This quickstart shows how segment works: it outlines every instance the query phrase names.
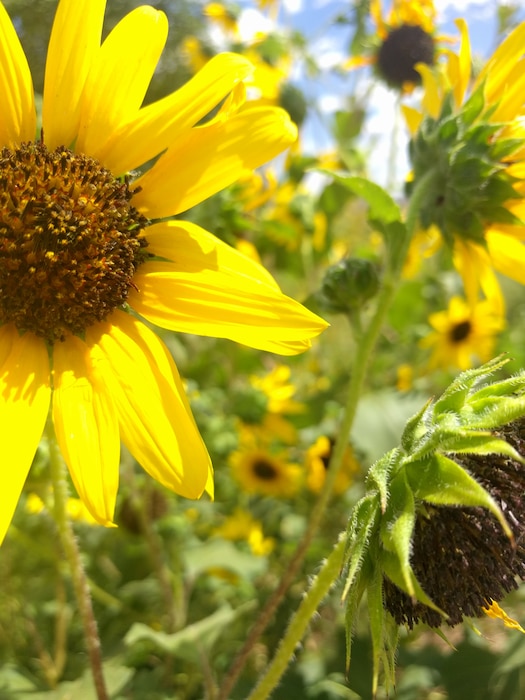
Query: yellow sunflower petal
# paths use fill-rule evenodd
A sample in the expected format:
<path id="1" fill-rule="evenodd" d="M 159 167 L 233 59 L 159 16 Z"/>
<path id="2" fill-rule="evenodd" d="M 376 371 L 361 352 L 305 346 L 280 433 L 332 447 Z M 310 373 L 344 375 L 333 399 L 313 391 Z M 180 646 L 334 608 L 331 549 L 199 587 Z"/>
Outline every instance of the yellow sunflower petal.
<path id="1" fill-rule="evenodd" d="M 309 347 L 309 341 L 327 327 L 327 323 L 295 301 L 249 274 L 251 263 L 244 270 L 241 264 L 237 272 L 206 268 L 206 257 L 204 253 L 202 269 L 187 271 L 177 264 L 168 262 L 149 262 L 141 266 L 134 278 L 138 291 L 132 290 L 128 298 L 130 305 L 139 313 L 152 322 L 164 328 L 206 336 L 227 338 L 254 348 L 285 354 L 294 354 Z"/>
<path id="2" fill-rule="evenodd" d="M 2 542 L 10 523 L 43 431 L 48 413 L 51 394 L 49 361 L 45 343 L 29 332 L 20 337 L 13 325 L 0 326 L 0 424 L 2 428 L 2 504 L 0 510 L 0 543 Z"/>
<path id="3" fill-rule="evenodd" d="M 436 74 L 428 65 L 420 63 L 415 66 L 421 76 L 424 89 L 424 93 L 422 103 L 425 112 L 434 118 L 438 117 L 441 107 L 441 103 L 440 86 Z"/>
<path id="4" fill-rule="evenodd" d="M 488 231 L 486 235 L 486 240 L 489 252 L 493 265 L 498 271 L 525 286 L 525 245 L 511 236 L 493 231 Z"/>
<path id="5" fill-rule="evenodd" d="M 85 81 L 100 45 L 106 0 L 91 0 L 87 3 L 76 0 L 63 0 L 58 5 L 49 43 L 45 72 L 42 118 L 45 141 L 48 148 L 53 149 L 60 145 L 70 146 L 77 137 L 80 120 L 81 100 Z"/>
<path id="6" fill-rule="evenodd" d="M 36 118 L 33 88 L 30 70 L 24 52 L 12 23 L 3 5 L 0 2 L 0 93 L 1 97 L 0 112 L 0 147 L 12 145 L 21 141 L 34 140 L 36 127 Z"/>
<path id="7" fill-rule="evenodd" d="M 133 199 L 133 204 L 149 218 L 160 218 L 179 213 L 186 210 L 234 182 L 246 172 L 272 159 L 296 139 L 297 130 L 286 112 L 278 108 L 263 108 L 244 109 L 227 120 L 218 120 L 204 126 L 195 128 L 162 156 L 155 165 L 133 184 L 143 189 Z"/>
<path id="8" fill-rule="evenodd" d="M 453 87 L 454 98 L 457 106 L 461 105 L 466 93 L 470 81 L 471 67 L 472 62 L 470 42 L 467 23 L 462 19 L 457 19 L 456 24 L 461 34 L 461 41 L 459 53 L 456 61 L 452 60 L 455 54 L 449 53 L 448 71 L 448 75 L 450 82 Z"/>
<path id="9" fill-rule="evenodd" d="M 117 407 L 122 438 L 129 450 L 148 473 L 166 487 L 186 497 L 198 498 L 209 484 L 211 465 L 207 451 L 195 423 L 173 360 L 161 340 L 141 322 L 132 316 L 120 311 L 112 313 L 110 322 L 91 327 L 86 333 L 86 340 L 91 349 L 91 357 Z"/>
<path id="10" fill-rule="evenodd" d="M 207 231 L 192 223 L 178 220 L 174 220 L 152 225 L 147 229 L 148 252 L 176 263 L 179 268 L 189 272 L 201 272 L 206 269 L 244 275 L 250 279 L 252 284 L 255 279 L 279 291 L 278 285 L 270 273 L 260 264 L 225 243 Z"/>
<path id="11" fill-rule="evenodd" d="M 127 172 L 149 161 L 163 151 L 185 132 L 214 109 L 234 87 L 251 73 L 254 67 L 244 58 L 230 52 L 213 57 L 191 80 L 178 90 L 164 98 L 141 109 L 136 116 L 122 125 L 99 150 L 99 157 L 111 171 L 119 174 Z"/>
<path id="12" fill-rule="evenodd" d="M 83 340 L 71 335 L 63 342 L 55 343 L 53 355 L 54 369 L 53 422 L 58 443 L 66 461 L 78 495 L 96 521 L 105 526 L 112 525 L 119 478 L 120 444 L 119 428 L 115 407 L 103 384 L 90 366 L 89 350 Z"/>
<path id="13" fill-rule="evenodd" d="M 119 22 L 105 40 L 97 54 L 86 81 L 84 90 L 78 140 L 76 146 L 76 151 L 85 153 L 102 160 L 104 144 L 120 126 L 134 117 L 139 110 L 165 44 L 168 31 L 168 23 L 165 14 L 146 5 L 132 11 Z"/>
<path id="14" fill-rule="evenodd" d="M 508 76 L 516 63 L 523 54 L 523 47 L 525 43 L 525 23 L 520 23 L 498 47 L 483 67 L 478 76 L 476 82 L 476 86 L 486 80 L 486 97 L 488 104 L 492 104 L 503 95 L 508 83 Z"/>

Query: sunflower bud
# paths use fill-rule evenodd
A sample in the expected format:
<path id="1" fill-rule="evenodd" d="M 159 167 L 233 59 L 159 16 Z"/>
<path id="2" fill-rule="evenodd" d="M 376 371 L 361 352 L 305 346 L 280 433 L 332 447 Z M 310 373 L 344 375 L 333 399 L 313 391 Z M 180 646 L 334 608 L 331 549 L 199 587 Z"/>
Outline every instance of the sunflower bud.
<path id="1" fill-rule="evenodd" d="M 320 302 L 323 308 L 332 313 L 347 313 L 359 308 L 377 293 L 379 286 L 379 279 L 376 267 L 371 261 L 359 258 L 346 258 L 328 269 L 323 280 L 320 292 Z"/>
<path id="2" fill-rule="evenodd" d="M 374 649 L 374 677 L 377 684 L 380 658 L 386 665 L 387 681 L 393 681 L 395 652 L 399 624 L 413 625 L 421 621 L 433 627 L 458 624 L 466 617 L 479 617 L 517 586 L 516 578 L 525 580 L 525 548 L 522 543 L 525 529 L 525 374 L 478 386 L 508 361 L 500 357 L 479 368 L 461 373 L 437 401 L 427 403 L 407 424 L 399 445 L 370 468 L 365 496 L 354 508 L 347 531 L 346 582 L 343 597 L 347 600 L 348 640 L 356 610 L 363 593 L 367 591 Z"/>

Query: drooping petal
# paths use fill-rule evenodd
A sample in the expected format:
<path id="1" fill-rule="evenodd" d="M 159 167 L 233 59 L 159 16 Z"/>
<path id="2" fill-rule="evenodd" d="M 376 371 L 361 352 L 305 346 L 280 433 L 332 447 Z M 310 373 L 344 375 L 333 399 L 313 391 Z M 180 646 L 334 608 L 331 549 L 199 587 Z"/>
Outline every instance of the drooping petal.
<path id="1" fill-rule="evenodd" d="M 272 276 L 264 267 L 225 243 L 209 232 L 192 223 L 179 220 L 173 220 L 153 225 L 147 229 L 148 252 L 176 263 L 178 268 L 187 272 L 201 272 L 205 270 L 221 271 L 233 274 L 246 276 L 252 285 L 257 280 L 278 290 L 278 285 Z"/>
<path id="2" fill-rule="evenodd" d="M 491 104 L 503 96 L 508 82 L 508 76 L 516 63 L 523 56 L 523 47 L 525 43 L 525 22 L 518 25 L 498 47 L 493 53 L 489 60 L 485 64 L 476 79 L 476 87 L 486 80 L 486 89 L 485 93 L 488 104 Z"/>
<path id="3" fill-rule="evenodd" d="M 109 394 L 113 397 L 118 413 L 122 439 L 135 458 L 150 475 L 166 487 L 188 498 L 198 498 L 210 483 L 211 465 L 206 448 L 198 431 L 173 360 L 162 341 L 140 321 L 129 314 L 116 310 L 108 322 L 87 329 L 86 336 L 93 364 L 100 373 Z"/>
<path id="4" fill-rule="evenodd" d="M 498 281 L 493 268 L 493 262 L 484 247 L 459 239 L 455 241 L 453 257 L 454 265 L 463 279 L 466 297 L 471 308 L 475 308 L 479 301 L 479 290 L 481 289 L 486 298 L 490 300 L 494 307 L 503 317 L 505 313 L 505 301 Z"/>
<path id="5" fill-rule="evenodd" d="M 0 93 L 1 97 L 0 108 L 0 147 L 11 146 L 22 141 L 34 140 L 36 131 L 36 118 L 32 80 L 30 70 L 24 52 L 12 23 L 3 5 L 0 2 Z"/>
<path id="6" fill-rule="evenodd" d="M 0 518 L 0 543 L 2 542 L 10 523 L 26 478 L 45 426 L 51 396 L 49 358 L 44 342 L 31 333 L 27 333 L 20 337 L 17 331 L 11 324 L 0 327 L 0 417 L 2 449 L 1 469 L 2 479 Z"/>
<path id="7" fill-rule="evenodd" d="M 245 58 L 231 53 L 224 53 L 214 57 L 187 83 L 178 90 L 164 98 L 144 107 L 130 120 L 126 122 L 110 136 L 106 144 L 99 148 L 99 158 L 112 172 L 122 174 L 140 166 L 161 153 L 185 132 L 191 128 L 214 109 L 235 86 L 252 72 L 253 68 Z"/>
<path id="8" fill-rule="evenodd" d="M 127 300 L 137 312 L 152 322 L 164 328 L 206 336 L 227 338 L 248 346 L 281 354 L 295 354 L 310 347 L 310 340 L 327 327 L 326 322 L 275 288 L 249 275 L 250 264 L 245 270 L 241 268 L 236 271 L 206 268 L 204 264 L 201 270 L 182 271 L 177 263 L 165 262 L 148 262 L 140 267 L 134 278 L 138 291 L 132 289 Z"/>
<path id="9" fill-rule="evenodd" d="M 80 121 L 81 100 L 86 78 L 91 68 L 94 58 L 100 47 L 102 29 L 106 0 L 62 0 L 58 5 L 50 38 L 46 63 L 43 97 L 42 119 L 45 142 L 51 150 L 61 145 L 70 146 L 77 137 Z"/>
<path id="10" fill-rule="evenodd" d="M 79 133 L 75 150 L 88 154 L 102 161 L 105 143 L 122 124 L 134 118 L 141 105 L 166 41 L 168 30 L 168 23 L 165 14 L 146 5 L 132 11 L 119 22 L 107 37 L 97 53 L 86 81 L 83 95 Z"/>
<path id="11" fill-rule="evenodd" d="M 206 125 L 192 129 L 185 137 L 168 149 L 155 165 L 133 184 L 143 189 L 133 198 L 133 205 L 150 218 L 163 218 L 186 210 L 234 182 L 247 170 L 251 170 L 272 159 L 296 139 L 297 131 L 286 112 L 278 108 L 261 107 L 243 110 L 227 119 L 216 120 Z"/>
<path id="12" fill-rule="evenodd" d="M 89 349 L 80 338 L 71 335 L 63 342 L 55 343 L 53 352 L 54 370 L 53 419 L 57 440 L 68 467 L 78 495 L 96 521 L 105 526 L 112 525 L 119 478 L 120 436 L 116 410 L 111 397 L 97 373 L 90 365 Z"/>

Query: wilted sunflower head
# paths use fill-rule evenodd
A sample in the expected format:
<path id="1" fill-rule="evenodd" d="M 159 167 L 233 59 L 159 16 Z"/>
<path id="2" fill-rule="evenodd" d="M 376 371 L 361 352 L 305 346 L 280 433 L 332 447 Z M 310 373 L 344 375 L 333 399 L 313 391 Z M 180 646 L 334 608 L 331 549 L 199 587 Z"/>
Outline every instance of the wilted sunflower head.
<path id="1" fill-rule="evenodd" d="M 360 599 L 367 593 L 374 654 L 374 683 L 376 687 L 380 664 L 384 664 L 388 683 L 393 683 L 399 624 L 415 625 L 420 620 L 436 628 L 444 622 L 454 626 L 467 617 L 478 617 L 485 613 L 502 618 L 508 626 L 520 627 L 502 612 L 497 603 L 525 577 L 525 513 L 523 496 L 525 484 L 525 373 L 499 381 L 479 385 L 508 361 L 500 357 L 479 368 L 462 372 L 437 400 L 428 402 L 406 425 L 399 447 L 391 451 L 373 465 L 368 474 L 366 494 L 353 509 L 347 531 L 346 582 L 343 596 L 347 605 L 347 632 L 349 645 Z"/>
<path id="2" fill-rule="evenodd" d="M 493 601 L 499 601 L 509 592 L 517 588 L 519 580 L 525 580 L 525 467 L 523 463 L 501 454 L 465 454 L 454 456 L 454 460 L 483 486 L 501 509 L 512 531 L 512 539 L 505 533 L 496 518 L 483 507 L 444 506 L 421 503 L 417 511 L 412 540 L 410 563 L 416 577 L 423 589 L 437 606 L 447 614 L 446 623 L 451 626 L 458 624 L 466 617 L 480 617 Z M 409 596 L 386 577 L 384 581 L 384 604 L 398 624 L 406 624 L 411 628 L 420 621 L 437 628 L 444 622 L 442 614 Z M 520 456 L 525 457 L 525 419 L 521 418 L 493 432 L 496 438 L 504 440 L 513 447 Z"/>

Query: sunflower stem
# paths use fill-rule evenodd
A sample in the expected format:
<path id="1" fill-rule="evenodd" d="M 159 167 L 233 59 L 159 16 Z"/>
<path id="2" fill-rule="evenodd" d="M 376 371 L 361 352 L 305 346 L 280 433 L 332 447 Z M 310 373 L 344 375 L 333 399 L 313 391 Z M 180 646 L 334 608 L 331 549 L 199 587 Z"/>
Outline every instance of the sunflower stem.
<path id="1" fill-rule="evenodd" d="M 342 467 L 350 433 L 356 413 L 371 357 L 385 320 L 400 283 L 403 264 L 406 258 L 411 240 L 419 223 L 419 206 L 432 184 L 437 173 L 430 170 L 415 189 L 410 201 L 406 218 L 406 234 L 403 240 L 399 241 L 395 254 L 386 269 L 379 292 L 375 312 L 356 346 L 345 408 L 329 464 L 323 488 L 309 519 L 307 528 L 278 586 L 263 608 L 244 644 L 225 677 L 217 700 L 227 700 L 241 673 L 251 651 L 273 617 L 273 615 L 296 576 L 303 562 L 309 547 L 324 517 L 339 473 Z M 273 688 L 267 679 L 264 686 L 267 695 L 256 695 L 257 698 L 267 697 Z M 294 616 L 288 632 L 287 637 L 300 627 L 293 626 Z M 286 648 L 293 648 L 300 638 L 296 638 L 294 642 L 290 641 Z M 272 675 L 276 684 L 281 676 Z M 340 573 L 333 571 L 334 579 Z M 284 651 L 279 651 L 279 656 L 283 655 Z"/>
<path id="2" fill-rule="evenodd" d="M 49 448 L 50 473 L 54 495 L 54 504 L 53 513 L 63 550 L 69 565 L 75 594 L 83 625 L 85 638 L 96 694 L 98 700 L 110 700 L 103 675 L 101 647 L 96 621 L 94 615 L 90 591 L 80 553 L 77 540 L 68 514 L 67 507 L 69 492 L 67 476 L 67 469 L 59 449 L 51 420 L 49 420 L 46 430 Z"/>
<path id="3" fill-rule="evenodd" d="M 268 697 L 279 681 L 286 669 L 298 643 L 302 638 L 307 627 L 322 601 L 339 575 L 342 567 L 346 543 L 345 538 L 342 537 L 329 556 L 324 562 L 321 569 L 313 581 L 310 588 L 290 622 L 289 626 L 284 636 L 281 640 L 275 655 L 262 678 L 247 700 L 263 700 Z"/>

